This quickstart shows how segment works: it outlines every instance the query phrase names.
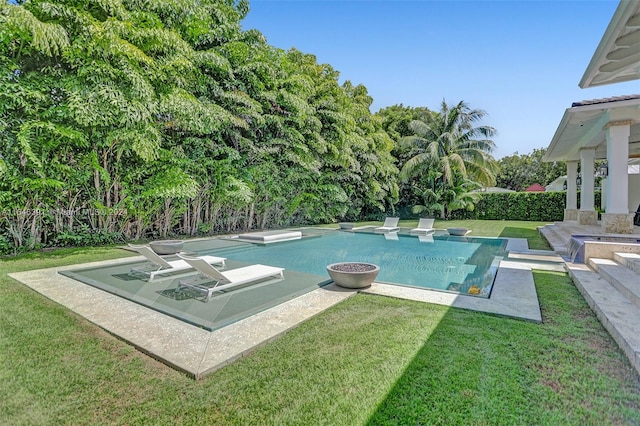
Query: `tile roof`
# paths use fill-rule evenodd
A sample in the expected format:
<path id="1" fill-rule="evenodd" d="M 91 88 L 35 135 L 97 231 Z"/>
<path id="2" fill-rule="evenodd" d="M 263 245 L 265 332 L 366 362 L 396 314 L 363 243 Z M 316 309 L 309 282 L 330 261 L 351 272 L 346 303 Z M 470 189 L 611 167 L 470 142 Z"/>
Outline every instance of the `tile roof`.
<path id="1" fill-rule="evenodd" d="M 543 192 L 547 189 L 538 183 L 534 183 L 525 189 L 526 192 Z"/>
<path id="2" fill-rule="evenodd" d="M 640 94 L 636 94 L 632 95 L 625 95 L 606 98 L 596 99 L 590 100 L 586 100 L 572 103 L 571 107 L 577 107 L 582 106 L 599 104 L 615 102 L 630 100 L 636 99 L 640 99 Z"/>

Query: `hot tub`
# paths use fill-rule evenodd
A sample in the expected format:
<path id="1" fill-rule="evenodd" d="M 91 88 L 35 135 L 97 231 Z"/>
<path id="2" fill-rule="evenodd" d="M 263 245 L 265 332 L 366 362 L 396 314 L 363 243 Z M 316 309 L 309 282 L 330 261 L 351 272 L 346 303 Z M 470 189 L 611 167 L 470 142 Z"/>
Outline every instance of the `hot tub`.
<path id="1" fill-rule="evenodd" d="M 570 240 L 568 250 L 568 258 L 574 263 L 586 263 L 589 258 L 600 258 L 613 259 L 613 253 L 619 252 L 626 253 L 635 253 L 640 254 L 640 237 L 626 236 L 583 235 L 573 235 Z"/>

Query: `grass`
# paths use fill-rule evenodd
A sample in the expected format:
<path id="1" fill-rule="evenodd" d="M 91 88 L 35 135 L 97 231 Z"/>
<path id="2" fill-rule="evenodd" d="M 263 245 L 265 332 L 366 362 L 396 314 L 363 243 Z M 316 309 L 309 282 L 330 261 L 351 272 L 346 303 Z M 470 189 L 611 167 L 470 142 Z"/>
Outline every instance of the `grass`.
<path id="1" fill-rule="evenodd" d="M 0 424 L 287 424 L 373 425 L 414 424 L 640 424 L 640 379 L 565 274 L 536 271 L 534 277 L 543 315 L 542 325 L 480 313 L 384 297 L 359 294 L 313 318 L 250 355 L 197 382 L 157 362 L 95 326 L 6 276 L 9 272 L 123 256 L 122 250 L 107 248 L 36 254 L 1 262 L 0 291 Z M 534 224 L 523 222 L 465 222 L 453 224 L 471 228 L 475 236 L 484 233 L 506 236 L 531 235 L 530 242 L 538 240 Z"/>

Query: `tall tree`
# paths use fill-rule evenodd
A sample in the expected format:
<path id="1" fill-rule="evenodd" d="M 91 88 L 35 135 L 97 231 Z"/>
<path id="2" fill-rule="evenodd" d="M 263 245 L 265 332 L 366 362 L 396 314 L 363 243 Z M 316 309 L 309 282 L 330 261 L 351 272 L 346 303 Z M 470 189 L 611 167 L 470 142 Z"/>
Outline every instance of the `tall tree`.
<path id="1" fill-rule="evenodd" d="M 410 123 L 415 120 L 420 120 L 425 121 L 430 113 L 429 109 L 425 107 L 411 107 L 400 104 L 380 109 L 376 114 L 378 116 L 382 119 L 382 126 L 392 139 L 396 142 L 402 138 L 413 134 L 409 127 Z"/>
<path id="2" fill-rule="evenodd" d="M 409 125 L 414 120 L 427 121 L 432 111 L 425 107 L 411 107 L 400 104 L 380 109 L 375 115 L 382 121 L 382 127 L 393 141 L 393 149 L 391 153 L 394 158 L 396 167 L 400 169 L 405 162 L 416 154 L 413 146 L 406 144 L 400 144 L 402 138 L 413 135 Z M 399 193 L 398 197 L 402 205 L 408 205 L 425 202 L 414 190 L 412 186 L 414 182 L 398 181 Z"/>
<path id="3" fill-rule="evenodd" d="M 397 172 L 390 154 L 393 144 L 370 108 L 372 100 L 364 86 L 338 83 L 339 73 L 327 64 L 318 64 L 314 56 L 293 50 L 287 52 L 268 45 L 258 30 L 242 30 L 240 23 L 249 9 L 246 0 L 106 0 L 92 3 L 85 0 L 35 1 L 0 3 L 0 178 L 0 251 L 9 239 L 17 247 L 51 243 L 63 233 L 69 235 L 88 227 L 88 234 L 120 233 L 130 238 L 167 235 L 171 233 L 194 234 L 332 221 L 349 215 L 355 219 L 364 210 L 384 210 L 397 200 Z"/>
<path id="4" fill-rule="evenodd" d="M 546 148 L 534 149 L 532 153 L 519 155 L 517 152 L 510 156 L 503 157 L 498 161 L 499 167 L 499 171 L 496 176 L 496 182 L 497 186 L 518 191 L 522 191 L 531 184 L 536 183 L 546 186 L 558 177 L 566 174 L 566 166 L 564 162 L 544 162 L 543 158 L 546 152 Z"/>
<path id="5" fill-rule="evenodd" d="M 447 194 L 459 193 L 455 188 L 463 184 L 468 188 L 468 181 L 484 186 L 494 185 L 498 165 L 491 154 L 495 146 L 491 138 L 496 132 L 493 127 L 485 125 L 476 125 L 487 115 L 483 110 L 472 109 L 462 101 L 452 107 L 443 100 L 440 111 L 430 113 L 425 121 L 415 120 L 408 125 L 414 134 L 402 139 L 400 143 L 415 153 L 403 165 L 400 175 L 405 182 L 416 178 L 419 182 L 421 176 L 428 175 L 429 170 L 435 169 L 440 175 L 440 193 L 443 197 Z M 457 206 L 446 201 L 443 215 L 447 216 L 447 205 Z"/>

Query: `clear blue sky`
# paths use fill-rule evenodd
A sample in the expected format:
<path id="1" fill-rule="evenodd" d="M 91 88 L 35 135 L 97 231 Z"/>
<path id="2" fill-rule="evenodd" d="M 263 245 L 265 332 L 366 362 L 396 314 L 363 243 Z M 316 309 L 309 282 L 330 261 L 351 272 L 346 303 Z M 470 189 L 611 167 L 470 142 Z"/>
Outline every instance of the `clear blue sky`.
<path id="1" fill-rule="evenodd" d="M 327 63 L 340 72 L 340 84 L 346 80 L 366 86 L 373 99 L 372 112 L 391 105 L 422 106 L 438 110 L 443 98 L 451 105 L 463 100 L 473 107 L 489 113 L 484 123 L 497 129 L 495 158 L 516 153 L 525 154 L 549 144 L 566 108 L 576 101 L 628 94 L 640 93 L 639 81 L 581 90 L 578 84 L 618 4 L 618 0 L 544 1 L 487 1 L 309 0 L 250 0 L 250 12 L 242 23 L 244 29 L 256 29 L 266 36 L 268 44 L 287 50 L 293 47 L 316 56 L 319 63 Z"/>

